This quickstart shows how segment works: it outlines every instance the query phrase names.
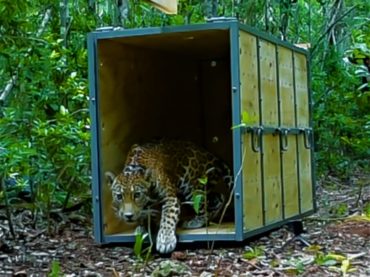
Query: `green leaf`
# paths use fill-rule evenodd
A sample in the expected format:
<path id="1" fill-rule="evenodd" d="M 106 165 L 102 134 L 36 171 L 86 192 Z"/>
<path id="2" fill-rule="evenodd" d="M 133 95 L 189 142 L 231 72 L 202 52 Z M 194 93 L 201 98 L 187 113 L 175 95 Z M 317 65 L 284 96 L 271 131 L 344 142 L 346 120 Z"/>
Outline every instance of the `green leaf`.
<path id="1" fill-rule="evenodd" d="M 256 123 L 257 119 L 255 116 L 251 116 L 247 111 L 243 111 L 242 114 L 242 123 L 247 124 L 245 125 L 252 124 Z"/>
<path id="2" fill-rule="evenodd" d="M 143 252 L 143 247 L 142 249 L 143 243 L 148 235 L 149 234 L 145 233 L 137 232 L 135 236 L 134 253 L 137 258 L 141 259 Z"/>
<path id="3" fill-rule="evenodd" d="M 61 276 L 60 271 L 60 266 L 59 261 L 53 260 L 51 266 L 51 272 L 49 273 L 49 277 L 57 277 Z"/>
<path id="4" fill-rule="evenodd" d="M 337 260 L 333 259 L 328 259 L 324 261 L 319 265 L 326 266 L 333 266 L 337 264 L 338 263 Z"/>
<path id="5" fill-rule="evenodd" d="M 263 256 L 264 252 L 264 248 L 262 247 L 256 246 L 258 247 L 249 247 L 249 249 L 244 253 L 243 254 L 243 258 L 250 260 L 258 257 Z"/>
<path id="6" fill-rule="evenodd" d="M 231 127 L 231 131 L 232 130 L 239 128 L 244 127 L 247 125 L 244 123 L 240 123 L 242 124 L 236 125 Z"/>
<path id="7" fill-rule="evenodd" d="M 201 205 L 204 199 L 204 195 L 202 194 L 195 194 L 197 195 L 193 195 L 193 207 L 197 215 L 199 213 Z"/>
<path id="8" fill-rule="evenodd" d="M 202 176 L 204 177 L 198 178 L 199 183 L 203 185 L 206 185 L 208 182 L 208 177 L 206 176 Z"/>
<path id="9" fill-rule="evenodd" d="M 345 276 L 346 276 L 350 268 L 350 261 L 347 259 L 346 259 L 342 261 L 341 267 L 341 271 L 344 277 Z"/>

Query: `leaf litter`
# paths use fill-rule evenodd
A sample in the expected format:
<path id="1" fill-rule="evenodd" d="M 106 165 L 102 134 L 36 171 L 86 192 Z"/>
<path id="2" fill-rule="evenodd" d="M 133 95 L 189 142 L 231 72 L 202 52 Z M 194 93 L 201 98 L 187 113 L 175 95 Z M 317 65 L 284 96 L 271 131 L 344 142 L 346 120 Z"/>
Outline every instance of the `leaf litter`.
<path id="1" fill-rule="evenodd" d="M 178 250 L 166 257 L 154 253 L 147 262 L 136 258 L 131 245 L 99 246 L 93 241 L 90 218 L 71 214 L 65 215 L 63 220 L 52 222 L 54 229 L 53 234 L 48 234 L 46 226 L 35 226 L 30 210 L 18 210 L 13 213 L 13 222 L 16 239 L 12 238 L 5 213 L 0 209 L 0 277 L 15 276 L 21 277 L 26 276 L 112 276 L 116 277 L 127 276 L 139 277 L 144 276 L 162 277 L 171 276 L 199 276 L 203 277 L 214 276 L 370 276 L 370 218 L 363 213 L 363 207 L 370 202 L 370 188 L 368 183 L 362 187 L 360 198 L 357 191 L 348 186 L 340 186 L 340 189 L 327 189 L 325 182 L 333 182 L 332 177 L 318 183 L 318 212 L 304 220 L 305 233 L 300 236 L 310 244 L 306 245 L 299 240 L 294 240 L 294 235 L 289 228 L 285 227 L 241 244 L 230 243 L 217 246 L 212 251 L 203 245 L 199 247 L 197 243 L 180 245 Z M 336 207 L 343 207 L 345 203 L 346 210 L 335 210 Z M 340 183 L 339 179 L 333 181 Z"/>

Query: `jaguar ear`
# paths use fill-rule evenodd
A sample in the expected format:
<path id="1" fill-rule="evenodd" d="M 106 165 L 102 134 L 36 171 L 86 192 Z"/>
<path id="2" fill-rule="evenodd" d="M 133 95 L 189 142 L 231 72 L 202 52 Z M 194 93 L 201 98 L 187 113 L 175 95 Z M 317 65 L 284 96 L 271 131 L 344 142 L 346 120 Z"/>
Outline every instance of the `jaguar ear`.
<path id="1" fill-rule="evenodd" d="M 108 182 L 107 182 L 109 186 L 113 186 L 112 185 L 116 176 L 115 175 L 115 174 L 109 171 L 107 171 L 106 173 L 105 171 L 105 176 Z"/>

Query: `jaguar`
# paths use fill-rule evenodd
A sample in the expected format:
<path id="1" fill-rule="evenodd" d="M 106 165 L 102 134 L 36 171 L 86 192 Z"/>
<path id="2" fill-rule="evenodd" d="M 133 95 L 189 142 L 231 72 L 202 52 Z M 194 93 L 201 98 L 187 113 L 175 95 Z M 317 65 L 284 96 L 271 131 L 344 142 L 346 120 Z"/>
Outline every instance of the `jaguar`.
<path id="1" fill-rule="evenodd" d="M 129 224 L 136 224 L 143 228 L 149 214 L 159 215 L 159 225 L 156 241 L 156 250 L 161 253 L 171 253 L 175 248 L 177 243 L 176 232 L 180 217 L 180 213 L 186 205 L 194 207 L 194 195 L 203 191 L 204 198 L 198 210 L 192 209 L 194 213 L 182 223 L 181 227 L 191 229 L 204 227 L 210 222 L 219 218 L 229 197 L 233 184 L 233 180 L 230 169 L 224 161 L 202 147 L 190 141 L 172 140 L 160 140 L 131 145 L 122 171 L 117 176 L 108 170 L 105 174 L 112 193 L 112 203 L 117 217 Z"/>

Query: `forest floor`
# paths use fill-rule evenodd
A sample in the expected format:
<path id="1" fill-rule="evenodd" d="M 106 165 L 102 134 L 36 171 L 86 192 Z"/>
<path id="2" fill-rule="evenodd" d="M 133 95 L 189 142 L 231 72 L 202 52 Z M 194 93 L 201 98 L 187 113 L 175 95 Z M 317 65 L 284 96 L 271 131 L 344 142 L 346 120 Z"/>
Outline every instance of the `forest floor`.
<path id="1" fill-rule="evenodd" d="M 370 218 L 363 215 L 365 209 L 369 214 L 370 204 L 370 194 L 369 177 L 358 174 L 346 184 L 331 176 L 319 182 L 317 190 L 319 209 L 317 213 L 303 220 L 305 233 L 300 236 L 311 245 L 306 245 L 298 240 L 292 240 L 295 235 L 287 228 L 282 228 L 260 237 L 238 245 L 224 245 L 211 250 L 204 246 L 200 247 L 195 243 L 191 245 L 180 245 L 180 248 L 167 257 L 153 253 L 146 262 L 137 258 L 130 245 L 109 247 L 101 247 L 95 244 L 91 233 L 90 220 L 76 213 L 61 215 L 61 219 L 52 222 L 54 234 L 49 236 L 46 228 L 32 228 L 33 221 L 28 210 L 14 212 L 13 222 L 16 239 L 12 239 L 4 211 L 0 211 L 0 277 L 11 276 L 115 276 L 152 276 L 156 277 L 165 276 L 335 276 L 370 276 Z"/>

